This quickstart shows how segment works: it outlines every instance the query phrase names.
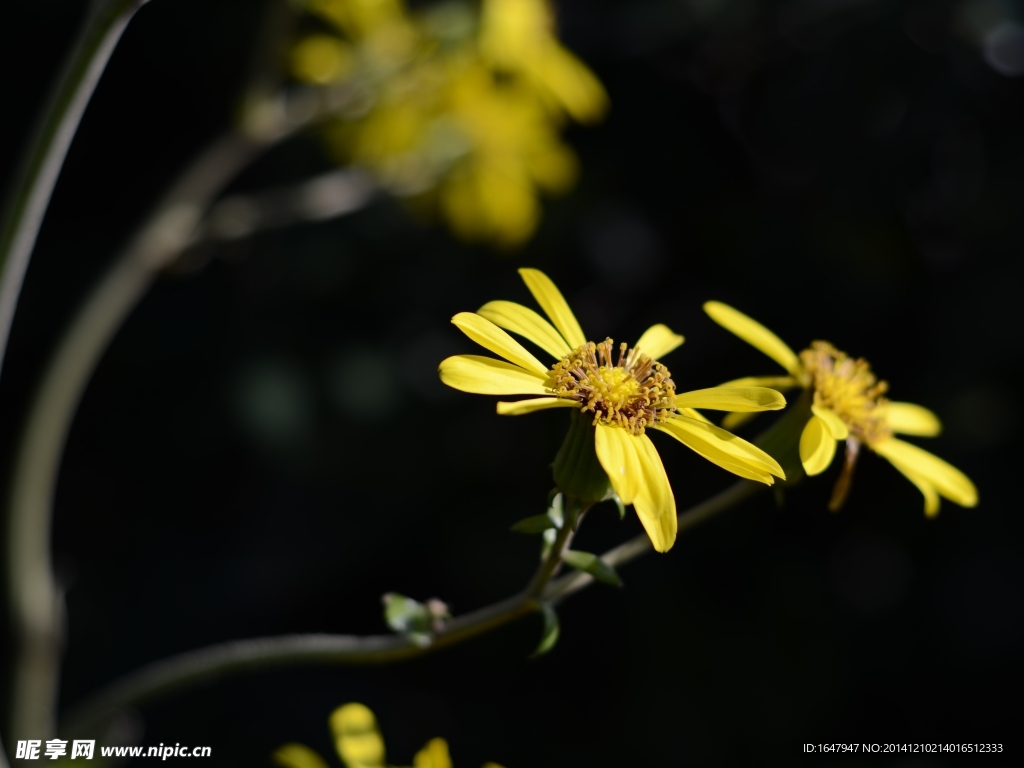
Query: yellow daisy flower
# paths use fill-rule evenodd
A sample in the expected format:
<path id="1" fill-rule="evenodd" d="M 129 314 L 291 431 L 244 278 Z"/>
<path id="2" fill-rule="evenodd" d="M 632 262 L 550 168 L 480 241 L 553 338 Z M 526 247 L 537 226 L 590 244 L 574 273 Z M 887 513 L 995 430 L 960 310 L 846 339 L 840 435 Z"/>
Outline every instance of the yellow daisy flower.
<path id="1" fill-rule="evenodd" d="M 928 438 L 940 434 L 941 423 L 935 414 L 920 405 L 890 401 L 883 396 L 888 390 L 887 382 L 878 380 L 865 360 L 852 358 L 825 341 L 816 341 L 798 355 L 773 333 L 751 318 L 720 302 L 707 302 L 703 308 L 713 320 L 771 358 L 786 370 L 787 376 L 750 377 L 730 382 L 726 386 L 772 386 L 783 390 L 799 387 L 812 392 L 811 416 L 802 431 L 799 447 L 801 462 L 808 475 L 818 475 L 832 463 L 838 440 L 846 440 L 846 461 L 829 506 L 834 512 L 842 505 L 848 490 L 859 448 L 863 444 L 886 459 L 923 493 L 927 516 L 938 514 L 941 496 L 964 507 L 975 507 L 978 501 L 977 491 L 971 480 L 958 469 L 923 449 L 894 437 L 897 433 Z"/>
<path id="2" fill-rule="evenodd" d="M 373 712 L 361 703 L 349 703 L 338 708 L 330 715 L 329 722 L 337 753 L 346 768 L 387 768 L 384 743 Z M 278 748 L 272 756 L 275 763 L 284 768 L 328 768 L 328 764 L 318 753 L 303 744 L 291 743 Z M 414 757 L 412 768 L 452 768 L 448 745 L 444 739 L 434 737 Z M 488 762 L 481 768 L 503 768 L 497 764 Z"/>
<path id="3" fill-rule="evenodd" d="M 497 403 L 499 415 L 517 415 L 564 406 L 592 416 L 592 440 L 596 455 L 614 490 L 624 504 L 633 505 L 657 552 L 666 552 L 674 543 L 677 527 L 674 496 L 658 453 L 646 432 L 649 427 L 666 433 L 715 464 L 742 477 L 771 485 L 774 476 L 785 478 L 782 469 L 773 458 L 755 446 L 708 422 L 694 408 L 734 411 L 781 410 L 786 402 L 779 393 L 762 387 L 730 386 L 677 394 L 668 369 L 657 360 L 682 344 L 685 339 L 660 323 L 647 330 L 632 348 L 620 343 L 617 353 L 610 338 L 600 343 L 588 341 L 562 294 L 547 276 L 536 269 L 519 269 L 519 274 L 551 323 L 529 308 L 507 301 L 491 301 L 475 313 L 459 313 L 451 321 L 471 339 L 504 359 L 462 354 L 443 360 L 438 371 L 444 384 L 469 393 L 500 395 L 535 395 L 533 399 Z M 556 359 L 555 365 L 546 366 L 504 330 L 525 338 Z"/>

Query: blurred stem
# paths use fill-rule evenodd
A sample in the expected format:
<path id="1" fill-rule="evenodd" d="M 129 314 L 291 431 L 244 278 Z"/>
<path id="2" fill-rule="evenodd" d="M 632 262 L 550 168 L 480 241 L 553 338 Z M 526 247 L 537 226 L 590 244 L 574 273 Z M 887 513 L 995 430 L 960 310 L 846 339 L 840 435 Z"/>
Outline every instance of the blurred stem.
<path id="1" fill-rule="evenodd" d="M 12 190 L 0 230 L 0 370 L 3 363 L 11 326 L 26 270 L 59 173 L 84 111 L 112 53 L 132 16 L 148 0 L 103 0 L 92 4 L 86 20 L 35 131 L 23 166 Z"/>
<path id="2" fill-rule="evenodd" d="M 53 496 L 66 440 L 77 406 L 95 367 L 115 335 L 162 269 L 170 265 L 192 241 L 203 216 L 225 185 L 267 148 L 316 120 L 322 112 L 304 103 L 293 116 L 281 100 L 268 100 L 249 105 L 259 119 L 250 121 L 248 132 L 232 130 L 216 141 L 188 167 L 93 290 L 71 322 L 50 360 L 26 420 L 11 476 L 7 546 L 7 582 L 14 632 L 14 663 L 10 702 L 11 722 L 9 738 L 47 738 L 54 733 L 63 622 L 63 600 L 53 576 L 50 549 Z"/>
<path id="3" fill-rule="evenodd" d="M 519 594 L 451 620 L 428 646 L 419 646 L 403 635 L 352 636 L 319 634 L 283 636 L 236 641 L 186 653 L 156 662 L 110 685 L 74 709 L 61 730 L 63 738 L 72 738 L 99 732 L 105 722 L 124 709 L 145 704 L 167 693 L 197 684 L 208 683 L 236 672 L 299 663 L 384 664 L 414 658 L 454 645 L 540 610 L 542 602 L 560 601 L 590 585 L 595 579 L 578 571 L 549 582 L 561 563 L 561 556 L 572 537 L 571 527 L 567 524 L 561 529 L 554 545 L 528 586 Z M 681 513 L 678 517 L 681 533 L 750 497 L 766 486 L 742 480 L 718 495 Z M 622 565 L 652 550 L 647 534 L 642 534 L 601 556 L 610 565 Z"/>

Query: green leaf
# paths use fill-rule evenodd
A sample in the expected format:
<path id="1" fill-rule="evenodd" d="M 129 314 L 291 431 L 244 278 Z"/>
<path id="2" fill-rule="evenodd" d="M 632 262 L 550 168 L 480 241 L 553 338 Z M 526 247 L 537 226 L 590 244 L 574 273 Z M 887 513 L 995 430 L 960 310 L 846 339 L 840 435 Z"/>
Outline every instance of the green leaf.
<path id="1" fill-rule="evenodd" d="M 625 519 L 626 511 L 626 506 L 622 501 L 617 494 L 612 494 L 611 499 L 617 507 L 619 513 L 620 521 Z"/>
<path id="2" fill-rule="evenodd" d="M 554 647 L 558 640 L 560 633 L 560 626 L 557 614 L 552 606 L 547 603 L 542 603 L 541 608 L 544 620 L 542 638 L 535 651 L 531 654 L 531 658 L 541 656 L 547 653 Z"/>
<path id="3" fill-rule="evenodd" d="M 562 493 L 555 493 L 549 501 L 547 515 L 555 525 L 555 527 L 560 529 L 564 523 L 564 497 Z"/>
<path id="4" fill-rule="evenodd" d="M 412 640 L 420 644 L 414 635 L 421 635 L 426 637 L 428 644 L 431 627 L 431 614 L 427 607 L 415 600 L 396 593 L 386 593 L 382 598 L 384 609 L 384 617 L 389 627 L 397 633 L 409 635 Z"/>
<path id="5" fill-rule="evenodd" d="M 572 567 L 589 574 L 599 581 L 614 586 L 622 586 L 622 581 L 614 569 L 594 554 L 580 551 L 568 550 L 563 553 L 562 560 Z"/>
<path id="6" fill-rule="evenodd" d="M 548 529 L 557 528 L 556 524 L 548 514 L 543 514 L 526 518 L 519 521 L 511 527 L 511 531 L 527 534 L 537 534 L 542 533 Z"/>

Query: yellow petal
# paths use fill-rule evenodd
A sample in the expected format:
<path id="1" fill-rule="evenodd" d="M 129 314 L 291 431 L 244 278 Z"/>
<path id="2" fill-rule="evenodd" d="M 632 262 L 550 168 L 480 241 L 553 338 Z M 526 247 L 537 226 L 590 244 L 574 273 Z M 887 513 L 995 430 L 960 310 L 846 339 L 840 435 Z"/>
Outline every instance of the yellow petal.
<path id="1" fill-rule="evenodd" d="M 674 496 L 660 457 L 654 445 L 646 435 L 630 436 L 630 446 L 636 455 L 643 476 L 636 495 L 633 500 L 633 506 L 656 551 L 665 553 L 672 547 L 676 538 L 678 526 Z"/>
<path id="2" fill-rule="evenodd" d="M 273 761 L 284 768 L 328 768 L 327 764 L 316 752 L 302 744 L 294 743 L 289 743 L 277 749 L 272 755 Z"/>
<path id="3" fill-rule="evenodd" d="M 681 414 L 690 418 L 710 424 L 711 421 L 697 410 L 690 408 L 680 408 L 679 410 Z"/>
<path id="4" fill-rule="evenodd" d="M 850 433 L 846 424 L 836 413 L 829 409 L 822 406 L 812 405 L 811 408 L 813 414 L 823 421 L 831 436 L 836 440 L 843 440 L 847 438 Z"/>
<path id="5" fill-rule="evenodd" d="M 884 407 L 883 415 L 887 424 L 895 433 L 927 437 L 937 436 L 941 432 L 942 426 L 940 421 L 936 415 L 928 409 L 922 406 L 905 402 L 889 402 Z"/>
<path id="6" fill-rule="evenodd" d="M 725 382 L 718 386 L 729 387 L 735 386 L 740 387 L 768 387 L 783 392 L 798 386 L 799 382 L 794 377 L 788 376 L 761 376 L 759 377 L 746 377 Z"/>
<path id="7" fill-rule="evenodd" d="M 778 363 L 793 376 L 799 378 L 802 372 L 802 367 L 796 354 L 780 339 L 773 333 L 756 321 L 744 314 L 723 303 L 712 301 L 704 304 L 705 312 L 717 323 L 756 348 Z"/>
<path id="8" fill-rule="evenodd" d="M 978 501 L 977 489 L 969 478 L 959 470 L 931 453 L 911 444 L 895 438 L 890 438 L 869 446 L 877 453 L 887 459 L 899 470 L 908 477 L 912 475 L 931 485 L 944 497 L 964 507 L 974 507 Z"/>
<path id="9" fill-rule="evenodd" d="M 447 742 L 441 738 L 434 738 L 427 743 L 422 750 L 417 753 L 414 758 L 413 768 L 452 768 L 452 763 Z"/>
<path id="10" fill-rule="evenodd" d="M 551 395 L 545 384 L 545 379 L 516 365 L 486 357 L 470 355 L 458 355 L 446 359 L 439 365 L 439 374 L 443 383 L 461 391 L 480 394 L 505 395 Z"/>
<path id="11" fill-rule="evenodd" d="M 933 517 L 937 515 L 940 509 L 940 497 L 934 486 L 926 480 L 917 476 L 913 473 L 900 468 L 896 465 L 893 465 L 912 483 L 920 490 L 924 497 L 925 506 L 924 509 L 926 516 Z"/>
<path id="12" fill-rule="evenodd" d="M 722 419 L 721 424 L 722 428 L 731 431 L 738 429 L 748 423 L 756 417 L 757 413 L 753 412 L 737 413 L 729 413 Z"/>
<path id="13" fill-rule="evenodd" d="M 500 415 L 522 415 L 545 409 L 564 407 L 580 408 L 580 402 L 566 398 L 548 397 L 511 402 L 498 402 L 496 412 Z"/>
<path id="14" fill-rule="evenodd" d="M 684 343 L 684 336 L 675 333 L 664 324 L 656 324 L 645 331 L 635 345 L 641 351 L 653 359 L 658 360 Z"/>
<path id="15" fill-rule="evenodd" d="M 619 427 L 597 424 L 595 428 L 595 448 L 596 454 L 616 493 L 624 504 L 632 504 L 637 493 L 641 480 L 641 466 L 635 449 L 631 442 L 634 437 Z"/>
<path id="16" fill-rule="evenodd" d="M 715 387 L 712 388 L 677 394 L 675 398 L 676 407 L 722 410 L 738 412 L 750 412 L 781 409 L 785 407 L 786 399 L 775 390 L 761 387 Z"/>
<path id="17" fill-rule="evenodd" d="M 336 709 L 329 718 L 329 725 L 335 740 L 336 749 L 339 756 L 348 768 L 377 768 L 384 765 L 385 757 L 385 748 L 372 711 L 364 705 L 357 703 L 350 703 Z"/>
<path id="18" fill-rule="evenodd" d="M 523 368 L 546 378 L 548 373 L 548 368 L 538 361 L 535 357 L 504 331 L 488 319 L 474 313 L 464 312 L 454 316 L 451 321 L 471 339 L 490 351 Z"/>
<path id="19" fill-rule="evenodd" d="M 535 269 L 523 268 L 518 271 L 527 287 L 538 303 L 571 348 L 575 349 L 586 344 L 587 340 L 575 317 L 561 293 L 550 279 L 542 272 Z"/>
<path id="20" fill-rule="evenodd" d="M 531 309 L 510 301 L 491 301 L 480 308 L 477 313 L 500 327 L 524 337 L 557 359 L 563 358 L 572 351 L 569 345 L 549 322 Z"/>
<path id="21" fill-rule="evenodd" d="M 664 422 L 656 424 L 656 428 L 669 434 L 706 459 L 735 474 L 771 485 L 773 481 L 771 475 L 785 478 L 783 470 L 776 460 L 756 446 L 713 424 L 679 415 Z"/>
<path id="22" fill-rule="evenodd" d="M 800 439 L 799 450 L 802 463 L 807 475 L 812 476 L 822 473 L 830 464 L 836 451 L 836 440 L 832 437 L 824 420 L 816 416 L 812 416 L 805 426 Z"/>

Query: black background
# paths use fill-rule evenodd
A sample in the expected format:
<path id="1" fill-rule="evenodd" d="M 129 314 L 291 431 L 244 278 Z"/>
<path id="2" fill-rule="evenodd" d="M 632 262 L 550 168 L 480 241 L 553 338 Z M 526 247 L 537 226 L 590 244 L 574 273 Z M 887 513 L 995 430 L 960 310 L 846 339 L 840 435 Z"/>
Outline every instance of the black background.
<path id="1" fill-rule="evenodd" d="M 61 696 L 64 707 L 143 663 L 221 640 L 293 632 L 380 633 L 382 592 L 441 597 L 461 613 L 519 590 L 535 566 L 536 541 L 506 531 L 516 519 L 541 512 L 566 413 L 498 419 L 493 399 L 448 391 L 436 381 L 436 364 L 448 354 L 475 350 L 447 321 L 494 298 L 530 301 L 514 269 L 538 266 L 559 283 L 591 338 L 635 339 L 651 322 L 666 322 L 689 340 L 667 360 L 682 391 L 739 376 L 776 373 L 774 364 L 713 324 L 699 307 L 707 299 L 725 300 L 765 323 L 797 349 L 818 337 L 870 360 L 895 398 L 926 404 L 946 422 L 942 437 L 919 443 L 966 471 L 980 488 L 981 504 L 971 511 L 946 503 L 937 520 L 924 519 L 920 494 L 884 460 L 865 455 L 848 506 L 838 515 L 824 509 L 837 468 L 793 491 L 779 510 L 767 494 L 681 537 L 672 552 L 628 565 L 623 590 L 594 587 L 563 605 L 561 643 L 543 660 L 527 660 L 541 628 L 534 618 L 426 659 L 384 668 L 315 667 L 255 673 L 176 695 L 141 712 L 142 744 L 211 745 L 214 765 L 270 765 L 269 754 L 284 741 L 303 741 L 334 761 L 325 721 L 334 706 L 357 699 L 374 708 L 394 762 L 402 764 L 431 736 L 447 737 L 457 766 L 659 766 L 790 761 L 806 742 L 1003 742 L 1012 752 L 1020 719 L 1022 579 L 1018 430 L 1024 325 L 1018 320 L 1024 192 L 1024 80 L 1006 74 L 1024 48 L 991 49 L 991 29 L 1022 10 L 1019 3 L 689 0 L 559 2 L 562 37 L 603 78 L 613 105 L 603 125 L 569 131 L 584 172 L 574 193 L 545 204 L 545 220 L 535 239 L 512 255 L 460 244 L 441 228 L 423 228 L 394 200 L 382 199 L 355 215 L 224 245 L 202 270 L 161 280 L 121 331 L 92 380 L 72 430 L 56 496 L 55 559 L 68 593 L 69 630 Z M 28 273 L 0 386 L 0 438 L 5 466 L 42 365 L 77 303 L 176 173 L 231 121 L 263 5 L 243 0 L 153 0 L 132 22 L 100 84 L 69 154 Z M 7 180 L 85 7 L 73 0 L 6 0 L 0 24 L 2 103 L 0 173 Z M 234 189 L 258 189 L 328 169 L 314 137 L 282 145 L 241 177 Z M 681 508 L 723 488 L 731 478 L 672 441 L 656 439 Z M 577 546 L 597 552 L 641 531 L 633 513 L 621 524 L 610 506 L 590 515 Z M 942 765 L 953 760 L 933 755 L 913 764 Z"/>

